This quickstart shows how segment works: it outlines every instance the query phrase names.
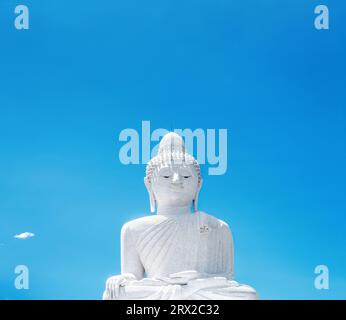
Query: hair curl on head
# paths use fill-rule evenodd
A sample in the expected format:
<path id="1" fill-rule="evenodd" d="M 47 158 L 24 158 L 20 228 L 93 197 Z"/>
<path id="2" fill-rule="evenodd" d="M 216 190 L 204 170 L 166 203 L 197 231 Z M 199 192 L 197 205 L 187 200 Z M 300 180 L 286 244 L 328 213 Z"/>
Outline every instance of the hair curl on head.
<path id="1" fill-rule="evenodd" d="M 202 185 L 201 184 L 201 172 L 200 167 L 197 161 L 194 157 L 186 152 L 184 142 L 181 136 L 180 136 L 174 132 L 168 132 L 162 139 L 159 145 L 158 152 L 157 156 L 154 157 L 147 163 L 145 180 L 149 183 L 151 183 L 151 179 L 154 169 L 166 165 L 179 164 L 192 165 L 195 167 L 198 179 L 198 186 Z"/>
<path id="2" fill-rule="evenodd" d="M 189 154 L 185 152 L 163 152 L 153 158 L 147 163 L 146 170 L 146 174 L 145 179 L 151 184 L 151 178 L 154 170 L 159 167 L 166 165 L 178 164 L 193 165 L 196 171 L 198 179 L 198 185 L 200 185 L 202 179 L 200 166 L 195 158 Z"/>

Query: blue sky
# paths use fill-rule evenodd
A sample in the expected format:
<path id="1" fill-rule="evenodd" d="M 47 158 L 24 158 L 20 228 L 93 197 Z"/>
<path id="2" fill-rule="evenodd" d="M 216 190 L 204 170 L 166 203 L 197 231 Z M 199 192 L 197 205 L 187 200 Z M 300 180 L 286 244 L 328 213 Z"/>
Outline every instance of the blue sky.
<path id="1" fill-rule="evenodd" d="M 143 183 L 144 165 L 125 166 L 118 160 L 120 131 L 126 128 L 140 129 L 142 120 L 150 120 L 152 128 L 228 128 L 228 172 L 221 176 L 205 176 L 199 208 L 229 223 L 235 240 L 235 268 L 237 281 L 253 285 L 263 299 L 346 299 L 346 242 L 345 235 L 346 213 L 345 197 L 346 49 L 345 4 L 341 1 L 208 0 L 94 1 L 21 1 L 30 8 L 30 30 L 17 31 L 13 25 L 16 1 L 1 0 L 0 8 L 0 299 L 101 299 L 106 277 L 120 272 L 120 230 L 123 222 L 149 214 L 148 198 Z M 314 7 L 322 2 L 330 7 L 330 30 L 317 31 L 314 27 Z M 314 289 L 314 267 L 320 264 L 327 265 L 330 273 L 330 290 Z M 30 290 L 16 290 L 14 268 L 22 263 L 30 269 Z M 35 237 L 25 240 L 14 239 L 14 235 L 26 231 L 35 233 Z"/>

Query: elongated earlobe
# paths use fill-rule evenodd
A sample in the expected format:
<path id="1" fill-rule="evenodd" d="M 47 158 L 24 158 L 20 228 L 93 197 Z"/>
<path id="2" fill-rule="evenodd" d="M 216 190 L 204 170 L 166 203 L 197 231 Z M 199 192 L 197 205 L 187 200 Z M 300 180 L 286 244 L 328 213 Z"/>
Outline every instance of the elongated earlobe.
<path id="1" fill-rule="evenodd" d="M 200 189 L 201 191 L 202 183 L 203 181 L 201 180 L 197 191 L 194 200 L 193 198 L 193 203 L 194 211 L 197 212 L 198 210 L 198 200 Z"/>
<path id="2" fill-rule="evenodd" d="M 150 205 L 150 209 L 151 213 L 154 213 L 156 210 L 156 202 L 153 191 L 152 190 L 151 185 L 149 180 L 145 177 L 144 179 L 144 183 L 147 189 L 149 195 Z"/>
<path id="3" fill-rule="evenodd" d="M 198 211 L 198 193 L 193 201 L 193 205 L 195 213 L 196 212 Z"/>
<path id="4" fill-rule="evenodd" d="M 152 192 L 149 193 L 150 201 L 150 209 L 151 213 L 154 213 L 156 210 L 156 201 Z"/>

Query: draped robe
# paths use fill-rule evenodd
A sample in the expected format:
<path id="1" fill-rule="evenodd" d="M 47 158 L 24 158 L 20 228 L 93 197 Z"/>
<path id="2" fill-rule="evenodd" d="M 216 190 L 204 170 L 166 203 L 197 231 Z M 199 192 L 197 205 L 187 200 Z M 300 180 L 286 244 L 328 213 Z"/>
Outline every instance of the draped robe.
<path id="1" fill-rule="evenodd" d="M 238 284 L 233 278 L 233 242 L 230 230 L 226 223 L 210 215 L 200 211 L 192 214 L 188 213 L 181 214 L 155 215 L 136 219 L 125 224 L 122 229 L 121 236 L 121 247 L 122 273 L 132 273 L 138 280 L 127 280 L 121 286 L 119 299 L 257 299 L 256 292 L 251 287 Z M 111 293 L 105 291 L 104 298 L 111 297 Z"/>

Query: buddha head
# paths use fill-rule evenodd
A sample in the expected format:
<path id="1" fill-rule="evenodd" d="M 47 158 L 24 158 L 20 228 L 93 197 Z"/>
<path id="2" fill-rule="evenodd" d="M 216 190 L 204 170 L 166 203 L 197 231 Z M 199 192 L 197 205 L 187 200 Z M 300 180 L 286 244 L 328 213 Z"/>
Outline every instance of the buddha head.
<path id="1" fill-rule="evenodd" d="M 195 211 L 197 211 L 198 195 L 202 185 L 202 181 L 200 169 L 198 162 L 189 154 L 185 150 L 183 139 L 177 134 L 173 132 L 168 132 L 162 139 L 159 145 L 158 154 L 148 162 L 144 182 L 149 194 L 151 212 L 155 212 L 157 207 L 167 208 L 182 207 L 193 205 Z"/>

